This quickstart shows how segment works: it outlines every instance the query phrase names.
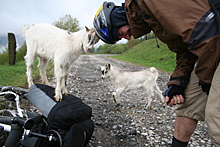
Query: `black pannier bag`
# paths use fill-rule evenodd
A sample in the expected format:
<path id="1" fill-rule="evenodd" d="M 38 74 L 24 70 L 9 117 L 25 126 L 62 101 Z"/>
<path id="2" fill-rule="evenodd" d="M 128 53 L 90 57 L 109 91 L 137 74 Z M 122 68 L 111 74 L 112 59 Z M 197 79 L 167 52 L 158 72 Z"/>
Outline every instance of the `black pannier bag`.
<path id="1" fill-rule="evenodd" d="M 75 96 L 70 94 L 66 95 L 63 95 L 62 101 L 55 101 L 54 97 L 55 93 L 55 88 L 46 85 L 40 84 L 36 84 L 29 87 L 28 98 L 33 105 L 47 118 L 48 125 L 47 130 L 57 130 L 61 131 L 66 132 L 62 139 L 63 139 L 63 147 L 85 147 L 88 143 L 93 133 L 94 129 L 94 124 L 91 119 L 92 113 L 92 108 L 84 103 L 80 99 Z M 50 142 L 44 142 L 39 139 L 36 146 L 46 147 L 50 146 Z M 57 146 L 51 143 L 51 146 L 55 147 Z"/>

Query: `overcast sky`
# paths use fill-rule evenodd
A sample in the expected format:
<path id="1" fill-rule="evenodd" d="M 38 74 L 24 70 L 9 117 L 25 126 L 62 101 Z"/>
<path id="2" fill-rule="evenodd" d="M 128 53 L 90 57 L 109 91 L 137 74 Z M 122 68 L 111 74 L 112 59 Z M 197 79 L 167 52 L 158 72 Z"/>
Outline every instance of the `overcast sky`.
<path id="1" fill-rule="evenodd" d="M 72 17 L 77 19 L 81 28 L 85 26 L 93 26 L 93 19 L 96 12 L 100 6 L 105 0 L 0 0 L 0 35 L 7 35 L 8 32 L 11 32 L 15 34 L 22 34 L 22 28 L 25 23 L 30 25 L 38 23 L 47 23 L 51 24 L 56 21 L 61 17 L 62 17 L 66 14 L 70 14 Z M 117 5 L 121 5 L 124 0 L 111 0 Z"/>

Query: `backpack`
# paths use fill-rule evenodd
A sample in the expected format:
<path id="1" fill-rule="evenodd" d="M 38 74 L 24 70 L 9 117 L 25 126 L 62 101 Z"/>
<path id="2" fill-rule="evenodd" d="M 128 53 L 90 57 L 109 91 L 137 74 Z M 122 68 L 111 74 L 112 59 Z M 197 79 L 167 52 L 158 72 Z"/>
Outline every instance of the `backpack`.
<path id="1" fill-rule="evenodd" d="M 62 101 L 55 101 L 54 97 L 55 93 L 55 88 L 46 85 L 40 84 L 36 84 L 29 87 L 28 98 L 31 102 L 47 119 L 48 125 L 47 130 L 60 130 L 65 133 L 62 137 L 63 141 L 63 147 L 85 147 L 88 143 L 93 133 L 94 129 L 94 124 L 91 119 L 92 113 L 92 108 L 84 103 L 80 99 L 75 96 L 71 94 L 66 95 L 62 95 L 63 97 Z M 47 142 L 40 138 L 37 142 L 38 146 L 44 147 L 49 147 L 51 143 Z M 52 143 L 51 146 L 56 147 Z"/>

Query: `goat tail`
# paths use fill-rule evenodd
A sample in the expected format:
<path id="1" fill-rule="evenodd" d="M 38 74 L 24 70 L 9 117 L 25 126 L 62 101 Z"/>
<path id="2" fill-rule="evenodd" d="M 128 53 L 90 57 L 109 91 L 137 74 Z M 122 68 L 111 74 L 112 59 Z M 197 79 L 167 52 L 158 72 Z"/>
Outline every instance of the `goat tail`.
<path id="1" fill-rule="evenodd" d="M 30 28 L 29 25 L 25 24 L 27 25 L 24 25 L 22 29 L 23 33 L 24 38 L 26 35 L 27 30 Z"/>
<path id="2" fill-rule="evenodd" d="M 158 72 L 156 68 L 154 67 L 150 67 L 150 70 L 151 72 L 156 74 L 155 79 L 156 81 L 158 77 Z"/>
<path id="3" fill-rule="evenodd" d="M 157 72 L 157 69 L 155 67 L 151 67 L 150 70 L 150 71 L 154 73 L 155 72 Z"/>

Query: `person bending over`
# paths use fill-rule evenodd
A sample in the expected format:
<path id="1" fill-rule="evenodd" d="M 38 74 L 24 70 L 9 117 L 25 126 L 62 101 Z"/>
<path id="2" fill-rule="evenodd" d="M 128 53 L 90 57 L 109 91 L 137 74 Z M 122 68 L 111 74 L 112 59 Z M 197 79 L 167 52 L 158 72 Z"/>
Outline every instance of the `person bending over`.
<path id="1" fill-rule="evenodd" d="M 170 0 L 126 0 L 121 6 L 117 6 L 112 2 L 104 2 L 100 7 L 95 15 L 93 23 L 97 34 L 102 41 L 109 44 L 113 44 L 123 38 L 130 40 L 132 35 L 135 39 L 153 31 L 157 38 L 158 38 L 168 46 L 171 51 L 176 53 L 176 66 L 167 84 L 168 88 L 165 92 L 165 97 L 167 104 L 171 107 L 176 104 L 178 104 L 175 111 L 176 115 L 174 133 L 172 144 L 171 147 L 181 147 L 187 146 L 191 136 L 197 125 L 198 121 L 202 121 L 206 120 L 208 127 L 209 134 L 211 138 L 212 142 L 215 146 L 220 146 L 220 72 L 220 68 L 219 64 L 220 58 L 220 19 L 219 15 L 220 1 L 216 0 L 194 0 L 180 0 L 176 1 Z"/>

